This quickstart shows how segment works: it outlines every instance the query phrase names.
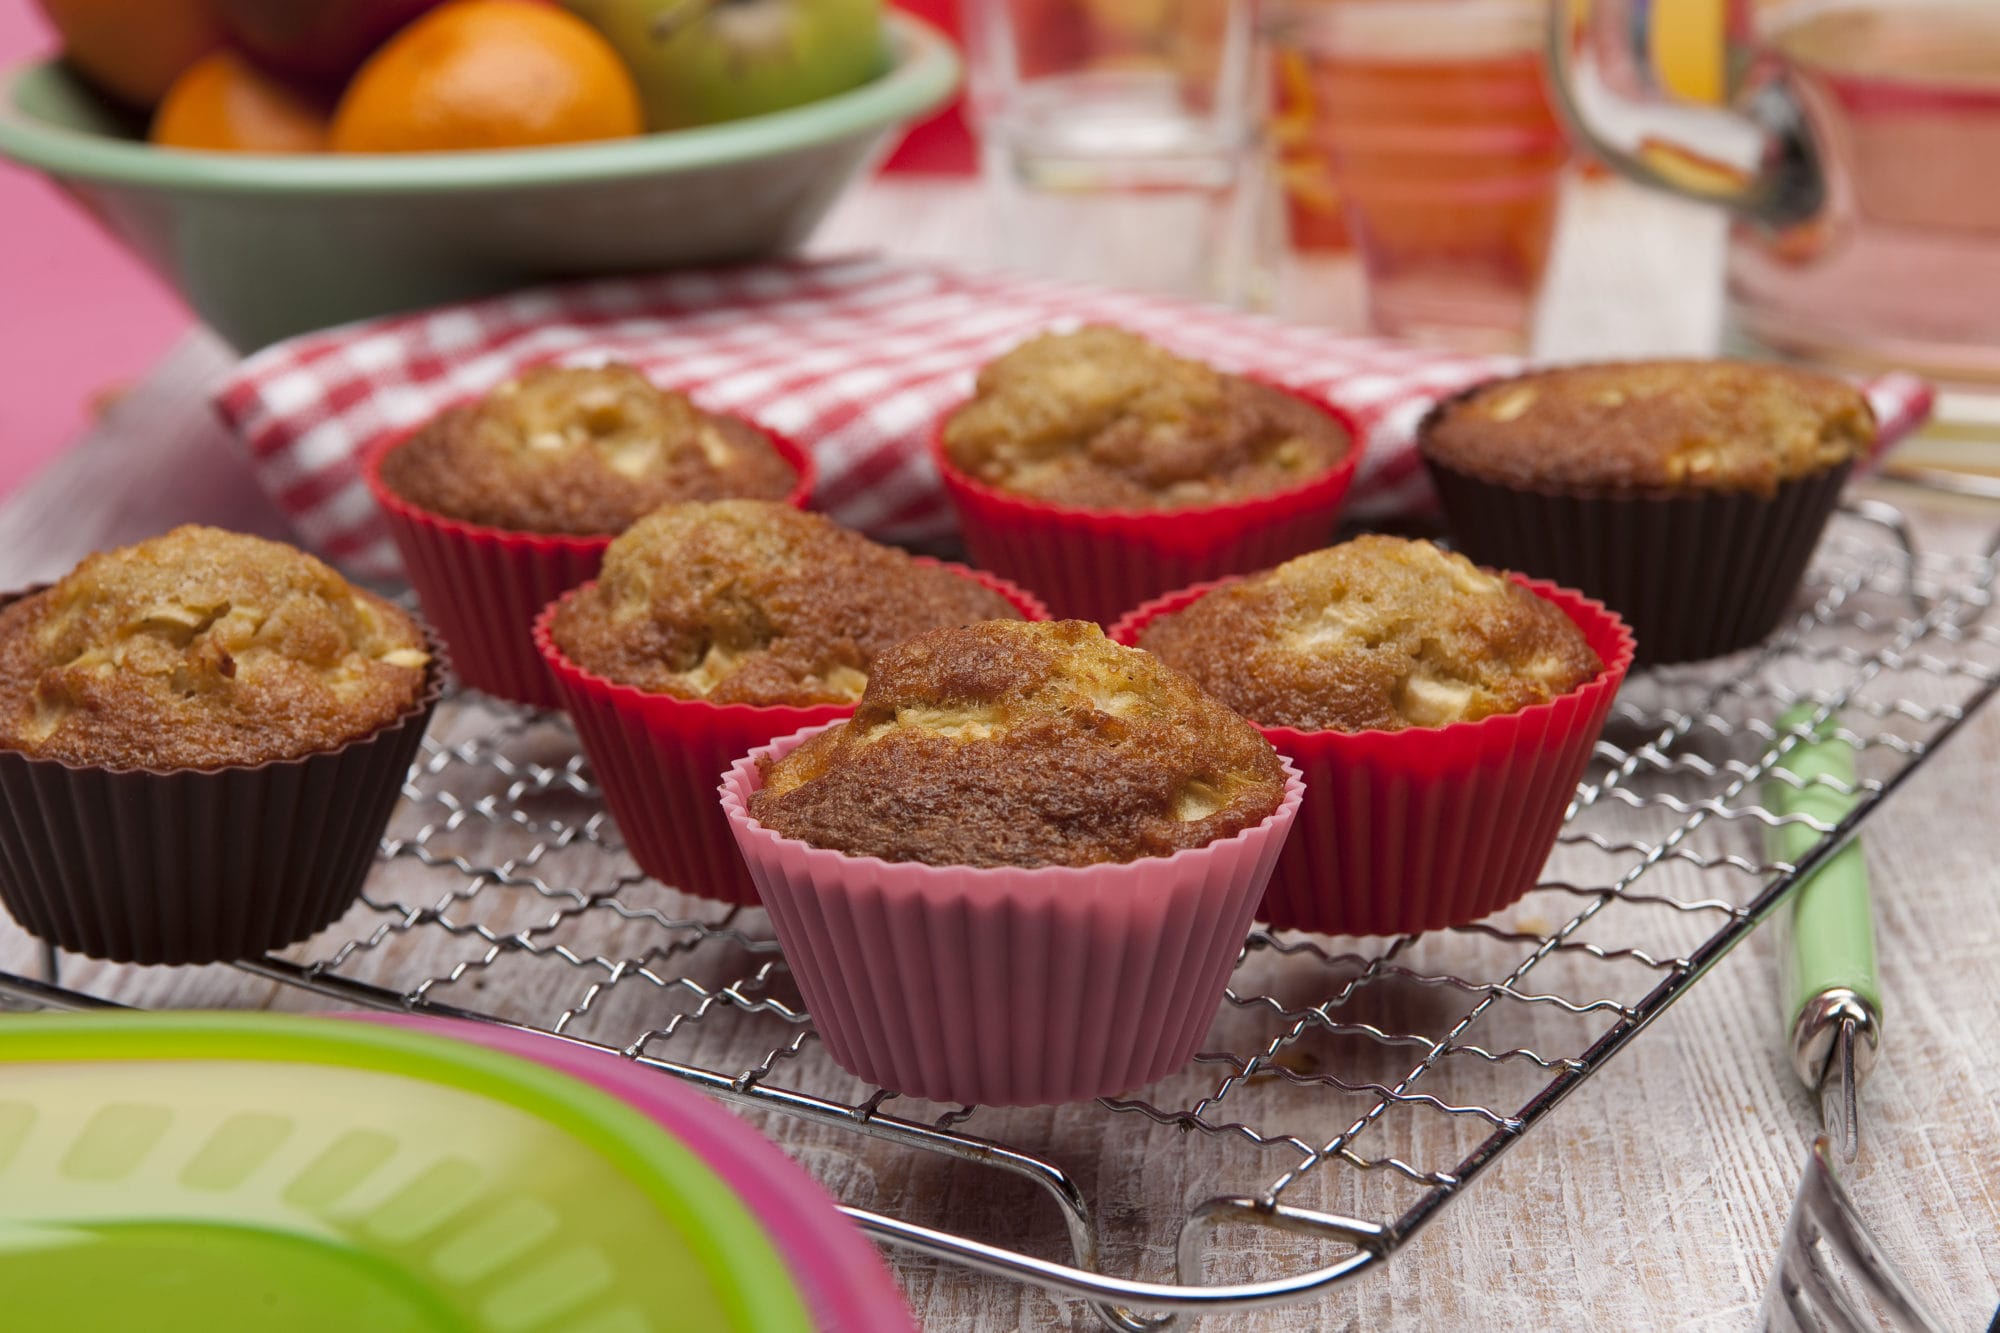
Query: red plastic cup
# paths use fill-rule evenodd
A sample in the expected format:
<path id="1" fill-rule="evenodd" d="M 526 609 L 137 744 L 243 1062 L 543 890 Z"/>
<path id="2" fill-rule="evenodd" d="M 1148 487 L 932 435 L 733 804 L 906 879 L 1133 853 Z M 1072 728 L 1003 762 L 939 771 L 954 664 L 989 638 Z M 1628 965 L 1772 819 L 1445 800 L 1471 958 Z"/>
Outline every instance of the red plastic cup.
<path id="1" fill-rule="evenodd" d="M 637 865 L 649 876 L 690 893 L 735 904 L 756 905 L 759 897 L 714 799 L 718 775 L 746 751 L 799 728 L 825 724 L 852 715 L 854 704 L 799 706 L 712 703 L 704 699 L 683 699 L 614 682 L 575 663 L 555 644 L 550 631 L 555 616 L 581 586 L 554 599 L 533 621 L 532 641 L 551 678 L 559 704 L 569 712 L 605 800 Z M 917 556 L 917 563 L 950 569 L 1004 596 L 1026 620 L 1047 620 L 1047 610 L 1031 595 L 994 575 Z"/>
<path id="2" fill-rule="evenodd" d="M 1363 447 L 1363 432 L 1348 414 L 1318 398 L 1284 389 L 1336 420 L 1349 435 L 1348 453 L 1327 472 L 1297 487 L 1226 504 L 1156 511 L 1092 510 L 1059 505 L 993 488 L 963 472 L 947 457 L 942 431 L 952 412 L 941 415 L 932 428 L 930 453 L 958 515 L 964 541 L 976 562 L 1036 591 L 1056 616 L 1110 623 L 1121 611 L 1171 589 L 1228 575 L 1254 572 L 1324 546 L 1329 541 Z"/>
<path id="3" fill-rule="evenodd" d="M 747 800 L 762 783 L 761 758 L 781 758 L 824 726 L 775 740 L 731 764 L 720 786 L 721 808 L 772 919 L 782 950 L 830 1056 L 844 1069 L 886 1089 L 939 1101 L 991 1105 L 1054 1104 L 1116 1094 L 1161 1078 L 1187 1063 L 1212 1020 L 1262 892 L 1306 793 L 1296 768 L 1286 762 L 1286 794 L 1277 810 L 1257 825 L 1199 848 L 1129 862 L 1072 867 L 950 867 L 850 855 L 783 837 L 748 816 Z"/>
<path id="4" fill-rule="evenodd" d="M 596 577 L 614 534 L 593 537 L 518 532 L 451 519 L 420 508 L 394 493 L 381 478 L 381 467 L 388 454 L 414 435 L 414 430 L 390 436 L 366 452 L 362 471 L 426 614 L 445 641 L 462 684 L 492 695 L 536 708 L 557 708 L 558 696 L 528 629 L 553 598 Z M 755 422 L 746 422 L 768 438 L 799 478 L 786 502 L 803 510 L 809 503 L 816 475 L 811 454 L 804 447 Z"/>
<path id="5" fill-rule="evenodd" d="M 1306 804 L 1257 915 L 1273 926 L 1345 935 L 1397 935 L 1472 923 L 1516 902 L 1537 883 L 1619 686 L 1633 663 L 1635 641 L 1623 621 L 1600 603 L 1551 583 L 1514 575 L 1515 581 L 1565 612 L 1605 665 L 1596 676 L 1553 700 L 1516 711 L 1441 727 L 1352 733 L 1262 726 L 1258 729 L 1306 777 Z M 1131 647 L 1154 619 L 1183 609 L 1232 579 L 1190 587 L 1132 610 L 1108 632 L 1113 640 Z"/>

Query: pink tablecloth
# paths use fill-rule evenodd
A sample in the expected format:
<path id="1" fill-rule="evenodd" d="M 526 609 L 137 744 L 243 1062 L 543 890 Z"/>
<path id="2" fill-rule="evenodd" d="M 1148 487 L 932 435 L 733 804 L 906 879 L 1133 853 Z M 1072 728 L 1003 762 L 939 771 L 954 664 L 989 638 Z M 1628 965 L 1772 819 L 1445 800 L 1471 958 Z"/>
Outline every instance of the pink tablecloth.
<path id="1" fill-rule="evenodd" d="M 193 321 L 174 296 L 38 175 L 0 162 L 0 333 L 0 495 L 6 494 L 84 430 L 100 397 L 142 377 Z M 0 0 L 0 68 L 10 68 L 49 49 L 54 42 L 32 0 Z"/>

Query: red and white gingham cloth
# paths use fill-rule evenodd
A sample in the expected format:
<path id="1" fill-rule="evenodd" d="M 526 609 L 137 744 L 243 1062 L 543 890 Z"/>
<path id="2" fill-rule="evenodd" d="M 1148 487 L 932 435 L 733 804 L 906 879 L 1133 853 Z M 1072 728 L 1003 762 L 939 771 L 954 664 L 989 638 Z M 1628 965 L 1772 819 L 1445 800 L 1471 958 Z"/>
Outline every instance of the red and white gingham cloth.
<path id="1" fill-rule="evenodd" d="M 1353 414 L 1370 437 L 1350 498 L 1351 513 L 1375 517 L 1423 508 L 1431 497 L 1411 441 L 1412 427 L 1435 398 L 1511 368 L 1514 362 L 1354 337 L 1173 299 L 1011 276 L 978 275 L 867 257 L 824 261 L 793 261 L 550 287 L 303 335 L 247 358 L 218 393 L 216 407 L 248 447 L 254 473 L 308 542 L 358 576 L 393 576 L 399 563 L 358 471 L 366 447 L 539 363 L 625 361 L 710 408 L 741 413 L 810 445 L 820 468 L 814 506 L 842 523 L 888 541 L 922 542 L 950 535 L 953 517 L 925 448 L 934 418 L 969 393 L 977 367 L 1038 331 L 1090 322 L 1115 323 L 1227 370 L 1255 373 L 1327 398 Z M 1932 390 L 1914 376 L 1888 375 L 1866 384 L 1887 443 L 1907 433 L 1930 413 Z"/>

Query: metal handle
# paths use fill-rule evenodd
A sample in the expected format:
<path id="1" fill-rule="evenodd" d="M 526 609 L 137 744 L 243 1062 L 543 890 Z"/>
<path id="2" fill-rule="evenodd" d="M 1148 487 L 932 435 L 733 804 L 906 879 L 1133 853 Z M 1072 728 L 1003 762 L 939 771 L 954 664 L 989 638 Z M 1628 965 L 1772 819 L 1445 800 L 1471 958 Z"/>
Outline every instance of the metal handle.
<path id="1" fill-rule="evenodd" d="M 1649 0 L 1553 0 L 1545 43 L 1553 95 L 1574 134 L 1608 165 L 1637 182 L 1683 197 L 1727 208 L 1740 217 L 1780 230 L 1818 217 L 1828 199 L 1821 154 L 1805 116 L 1779 65 L 1761 56 L 1752 38 L 1750 6 L 1729 3 L 1720 42 L 1723 73 L 1717 99 L 1734 108 L 1706 107 L 1676 97 L 1664 88 L 1655 72 L 1660 23 L 1673 14 L 1686 22 L 1690 9 Z"/>

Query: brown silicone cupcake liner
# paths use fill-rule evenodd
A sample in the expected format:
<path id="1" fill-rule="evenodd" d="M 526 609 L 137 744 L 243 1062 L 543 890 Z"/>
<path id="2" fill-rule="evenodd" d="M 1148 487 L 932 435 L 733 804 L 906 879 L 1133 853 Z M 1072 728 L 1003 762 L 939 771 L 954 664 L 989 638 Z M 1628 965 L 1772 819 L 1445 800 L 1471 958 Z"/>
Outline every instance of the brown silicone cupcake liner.
<path id="1" fill-rule="evenodd" d="M 342 746 L 293 759 L 213 770 L 115 770 L 85 767 L 0 749 L 0 902 L 24 929 L 57 947 L 111 961 L 148 964 L 195 964 L 251 958 L 310 936 L 339 918 L 357 898 L 443 685 L 446 662 L 434 636 L 427 632 L 432 661 L 418 702 L 393 723 Z"/>
<path id="2" fill-rule="evenodd" d="M 1852 467 L 1851 463 L 1782 484 L 1772 496 L 1716 492 L 1614 494 L 1527 489 L 1485 480 L 1425 457 L 1455 546 L 1478 564 L 1515 570 L 1580 590 L 1623 616 L 1637 641 L 1637 664 L 1647 666 L 1712 658 L 1755 645 L 1779 625 Z"/>

